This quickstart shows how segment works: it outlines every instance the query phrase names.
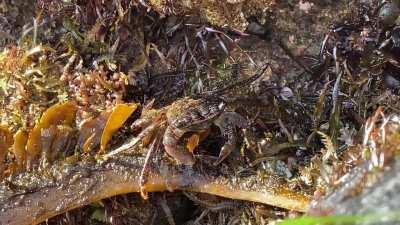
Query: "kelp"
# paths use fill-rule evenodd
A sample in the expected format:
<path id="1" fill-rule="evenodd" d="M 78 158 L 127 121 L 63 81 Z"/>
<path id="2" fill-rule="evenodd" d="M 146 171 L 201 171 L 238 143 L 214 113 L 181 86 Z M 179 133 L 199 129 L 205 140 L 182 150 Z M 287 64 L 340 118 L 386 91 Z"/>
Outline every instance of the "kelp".
<path id="1" fill-rule="evenodd" d="M 37 224 L 53 216 L 98 200 L 120 194 L 140 191 L 139 182 L 140 172 L 144 162 L 144 158 L 140 156 L 134 156 L 122 155 L 100 162 L 82 160 L 72 164 L 65 164 L 59 163 L 52 166 L 41 173 L 37 171 L 27 172 L 0 184 L 0 208 L 0 223 L 12 225 Z M 160 170 L 151 172 L 147 186 L 148 192 L 182 190 L 206 193 L 231 198 L 258 202 L 303 212 L 308 210 L 309 199 L 306 195 L 292 191 L 289 187 L 271 181 L 278 177 L 268 176 L 261 179 L 256 175 L 245 177 L 234 177 L 216 173 L 215 168 L 188 167 L 182 168 L 165 161 L 160 163 Z M 20 189 L 16 192 L 11 189 L 9 185 L 19 185 Z M 36 177 L 42 177 L 34 183 L 29 181 Z M 42 207 L 37 207 L 39 203 Z"/>
<path id="2" fill-rule="evenodd" d="M 95 148 L 100 147 L 99 153 L 104 153 L 108 143 L 111 139 L 112 135 L 118 130 L 138 107 L 138 104 L 118 104 L 110 110 L 107 110 L 101 113 L 97 116 L 93 118 L 88 119 L 81 124 L 78 140 L 78 145 L 80 149 L 84 152 L 88 153 L 95 149 Z"/>
<path id="3" fill-rule="evenodd" d="M 5 160 L 7 152 L 10 147 L 13 143 L 13 140 L 11 132 L 7 126 L 3 125 L 1 125 L 0 128 L 0 179 L 2 178 L 3 174 L 4 171 L 6 167 L 5 164 Z"/>
<path id="4" fill-rule="evenodd" d="M 10 130 L 5 126 L 0 126 L 0 149 L 1 175 L 6 168 L 8 169 L 8 175 L 17 174 L 26 170 L 34 170 L 39 166 L 42 168 L 46 168 L 55 162 L 60 160 L 64 160 L 68 157 L 74 154 L 75 149 L 81 150 L 85 153 L 89 153 L 92 148 L 98 147 L 105 150 L 112 136 L 125 122 L 138 106 L 137 104 L 119 104 L 115 107 L 86 122 L 79 128 L 76 125 L 76 114 L 79 108 L 74 102 L 68 101 L 53 105 L 46 110 L 36 125 L 31 130 L 24 128 L 19 129 L 13 136 Z M 11 153 L 7 165 L 5 161 L 8 152 Z M 77 139 L 78 137 L 78 147 L 76 147 Z"/>
<path id="5" fill-rule="evenodd" d="M 52 149 L 52 145 L 59 145 L 59 143 L 53 141 L 57 141 L 56 134 L 64 131 L 68 131 L 68 127 L 72 126 L 76 116 L 77 106 L 72 102 L 67 102 L 63 103 L 60 103 L 50 107 L 43 114 L 38 124 L 37 123 L 29 133 L 28 139 L 26 144 L 27 162 L 30 167 L 37 162 L 39 157 L 42 152 L 47 156 L 58 149 Z M 61 141 L 60 139 L 57 140 Z"/>
<path id="6" fill-rule="evenodd" d="M 111 111 L 106 111 L 101 113 L 97 116 L 93 118 L 87 120 L 83 122 L 81 126 L 77 144 L 78 144 L 79 148 L 83 150 L 83 152 L 88 153 L 95 149 L 100 144 L 101 136 L 102 133 L 109 117 L 111 113 Z"/>
<path id="7" fill-rule="evenodd" d="M 19 170 L 26 168 L 26 163 L 27 157 L 26 150 L 26 146 L 28 139 L 28 132 L 22 129 L 19 129 L 14 136 L 14 143 L 12 147 L 12 153 L 14 154 L 17 165 Z"/>
<path id="8" fill-rule="evenodd" d="M 109 141 L 110 141 L 112 136 L 125 122 L 137 108 L 139 104 L 117 104 L 113 109 L 108 119 L 101 136 L 100 147 L 100 152 L 105 152 L 105 150 Z"/>

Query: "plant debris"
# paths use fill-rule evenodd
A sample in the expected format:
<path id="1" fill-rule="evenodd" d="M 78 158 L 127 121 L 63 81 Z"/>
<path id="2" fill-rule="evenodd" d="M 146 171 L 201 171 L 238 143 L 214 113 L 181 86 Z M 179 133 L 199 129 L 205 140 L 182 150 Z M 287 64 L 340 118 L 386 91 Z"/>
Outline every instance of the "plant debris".
<path id="1" fill-rule="evenodd" d="M 0 4 L 0 221 L 7 224 L 15 217 L 14 224 L 36 224 L 46 220 L 48 224 L 275 224 L 283 219 L 302 215 L 323 216 L 327 222 L 363 223 L 372 215 L 370 211 L 359 211 L 367 215 L 343 216 L 340 208 L 362 202 L 359 198 L 372 199 L 373 190 L 379 190 L 379 181 L 391 182 L 384 177 L 396 168 L 398 155 L 397 145 L 400 84 L 400 30 L 399 26 L 400 2 L 394 0 L 320 1 L 226 0 L 222 1 L 118 0 L 109 1 L 41 0 L 31 4 L 18 0 L 3 0 Z M 262 65 L 269 65 L 265 72 L 253 76 Z M 139 195 L 127 192 L 140 192 L 147 200 L 141 199 Z M 303 217 L 309 222 L 315 217 Z"/>

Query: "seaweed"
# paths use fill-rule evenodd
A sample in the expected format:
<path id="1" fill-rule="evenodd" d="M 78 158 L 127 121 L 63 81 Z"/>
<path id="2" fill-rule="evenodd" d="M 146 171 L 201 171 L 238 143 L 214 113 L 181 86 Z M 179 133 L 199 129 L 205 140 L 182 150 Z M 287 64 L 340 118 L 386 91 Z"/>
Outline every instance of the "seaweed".
<path id="1" fill-rule="evenodd" d="M 398 1 L 271 1 L 240 0 L 212 1 L 172 1 L 88 0 L 54 1 L 42 0 L 32 3 L 16 0 L 5 0 L 0 3 L 0 129 L 0 171 L 3 187 L 18 195 L 40 193 L 44 188 L 65 187 L 82 182 L 76 187 L 101 187 L 112 174 L 129 188 L 101 196 L 111 197 L 93 204 L 88 200 L 74 206 L 91 204 L 77 210 L 53 210 L 39 221 L 62 212 L 59 216 L 49 220 L 48 224 L 128 224 L 137 223 L 184 224 L 267 224 L 291 216 L 302 215 L 283 209 L 246 201 L 219 199 L 211 189 L 204 190 L 212 195 L 193 194 L 204 186 L 195 184 L 197 191 L 186 186 L 172 187 L 164 183 L 177 172 L 177 178 L 188 179 L 195 173 L 211 184 L 218 181 L 237 182 L 240 189 L 257 179 L 272 185 L 281 185 L 302 196 L 311 196 L 318 209 L 310 207 L 309 214 L 322 215 L 340 213 L 339 206 L 360 195 L 393 167 L 397 152 L 396 116 L 399 112 L 399 53 Z M 137 137 L 140 132 L 133 124 L 186 97 L 203 97 L 208 93 L 220 93 L 221 87 L 233 87 L 224 90 L 224 100 L 230 103 L 228 109 L 247 118 L 249 126 L 241 132 L 244 140 L 237 143 L 239 147 L 220 166 L 210 169 L 210 164 L 218 154 L 224 138 L 215 126 L 203 133 L 189 133 L 181 139 L 187 149 L 196 156 L 196 166 L 186 171 L 173 164 L 171 159 L 156 151 L 154 174 L 160 175 L 158 193 L 149 193 L 149 200 L 143 201 L 138 194 L 111 196 L 139 190 L 128 185 L 128 181 L 137 182 L 144 155 L 153 144 L 154 133 Z M 270 64 L 268 71 L 249 85 L 230 86 L 248 78 L 259 65 Z M 84 182 L 108 172 L 107 179 L 94 184 Z M 73 178 L 61 175 L 60 170 L 78 169 Z M 119 172 L 131 169 L 133 176 L 125 180 Z M 341 216 L 334 215 L 326 221 L 342 221 Z M 257 184 L 255 196 L 261 196 L 263 191 Z M 173 189 L 186 190 L 182 192 L 167 193 Z M 232 209 L 231 204 L 238 204 L 238 209 Z M 279 188 L 273 194 L 282 195 Z M 276 202 L 262 201 L 277 206 Z"/>

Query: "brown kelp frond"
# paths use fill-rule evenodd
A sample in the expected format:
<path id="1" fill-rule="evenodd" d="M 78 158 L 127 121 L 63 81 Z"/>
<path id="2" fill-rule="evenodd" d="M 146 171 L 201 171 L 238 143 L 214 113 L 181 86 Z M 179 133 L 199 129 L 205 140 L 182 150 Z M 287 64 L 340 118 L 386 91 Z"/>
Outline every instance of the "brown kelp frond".
<path id="1" fill-rule="evenodd" d="M 0 222 L 7 224 L 36 224 L 60 213 L 108 197 L 120 194 L 139 191 L 139 175 L 143 162 L 143 158 L 138 156 L 124 156 L 101 162 L 88 161 L 84 160 L 72 163 L 62 162 L 55 164 L 43 171 L 34 171 L 23 173 L 16 177 L 3 181 L 0 187 L 1 191 L 0 204 L 2 209 L 0 213 Z M 163 162 L 159 168 L 163 171 L 153 172 L 149 178 L 148 191 L 161 191 L 178 189 L 212 194 L 237 199 L 249 200 L 300 211 L 306 211 L 308 206 L 308 197 L 295 193 L 287 187 L 276 185 L 271 182 L 272 176 L 261 180 L 254 176 L 244 178 L 219 175 L 212 175 L 217 171 L 194 168 L 180 168 L 172 165 L 168 162 Z M 46 208 L 36 207 L 37 202 L 41 203 Z M 14 204 L 16 200 L 20 204 Z"/>

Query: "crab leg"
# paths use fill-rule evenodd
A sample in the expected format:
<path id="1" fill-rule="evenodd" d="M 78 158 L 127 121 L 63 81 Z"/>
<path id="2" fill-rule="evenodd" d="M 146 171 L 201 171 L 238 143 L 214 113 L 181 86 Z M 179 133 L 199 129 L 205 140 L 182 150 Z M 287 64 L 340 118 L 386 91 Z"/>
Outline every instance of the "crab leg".
<path id="1" fill-rule="evenodd" d="M 158 138 L 154 139 L 146 155 L 145 159 L 144 164 L 141 171 L 139 181 L 140 185 L 140 192 L 143 199 L 148 199 L 148 193 L 146 189 L 146 185 L 148 181 L 149 175 L 149 174 L 151 171 L 151 161 L 153 158 L 154 154 L 158 148 L 159 146 L 157 142 L 158 142 Z"/>
<path id="2" fill-rule="evenodd" d="M 153 121 L 149 118 L 142 118 L 138 119 L 132 123 L 131 128 L 134 130 L 142 129 L 149 126 L 152 122 Z"/>
<path id="3" fill-rule="evenodd" d="M 141 131 L 137 137 L 133 137 L 128 140 L 125 144 L 103 156 L 104 159 L 111 157 L 126 151 L 133 148 L 135 146 L 141 142 L 143 146 L 147 146 L 149 141 L 150 141 L 153 133 L 156 128 L 160 126 L 158 125 L 160 124 L 154 123 L 143 129 L 145 130 Z M 134 127 L 137 128 L 139 127 Z"/>

